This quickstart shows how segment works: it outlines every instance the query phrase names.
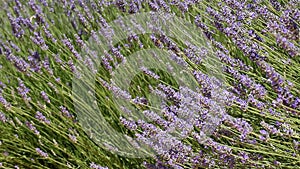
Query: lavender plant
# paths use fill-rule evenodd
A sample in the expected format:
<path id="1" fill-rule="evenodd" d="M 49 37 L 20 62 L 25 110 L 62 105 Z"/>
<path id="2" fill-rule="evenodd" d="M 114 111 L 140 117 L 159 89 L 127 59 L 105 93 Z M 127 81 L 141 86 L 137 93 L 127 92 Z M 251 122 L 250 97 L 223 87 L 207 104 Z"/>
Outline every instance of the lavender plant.
<path id="1" fill-rule="evenodd" d="M 300 63 L 300 2 L 296 0 L 245 0 L 241 1 L 231 0 L 201 0 L 171 1 L 157 0 L 145 1 L 133 0 L 90 1 L 10 0 L 0 2 L 0 92 L 0 168 L 129 168 L 298 168 L 300 164 L 299 140 L 300 88 L 299 71 Z M 191 39 L 197 35 L 196 31 L 186 32 L 188 25 L 170 25 L 177 35 L 169 38 L 170 33 L 163 26 L 173 17 L 177 17 L 194 26 L 196 30 L 203 33 L 204 41 Z M 166 20 L 155 19 L 155 15 L 148 16 L 158 24 L 146 21 L 142 22 L 131 17 L 141 13 L 164 13 Z M 152 67 L 138 66 L 142 58 L 147 58 Z M 81 101 L 93 95 L 96 101 L 87 103 Z M 154 49 L 164 52 L 145 54 L 141 52 Z M 119 153 L 120 149 L 133 153 L 131 157 Z M 98 116 L 91 113 L 94 108 L 100 109 Z M 179 75 L 178 68 L 186 71 L 187 75 Z M 184 85 L 191 82 L 195 84 L 194 88 Z M 95 84 L 83 79 L 94 78 Z M 90 89 L 86 93 L 76 89 Z M 123 17 L 129 17 L 129 22 L 124 22 Z M 74 85 L 74 79 L 83 80 Z M 104 41 L 108 48 L 101 46 Z M 168 60 L 164 60 L 162 55 L 167 56 Z M 166 65 L 166 69 L 161 69 L 162 65 Z M 129 88 L 122 88 L 125 83 Z M 118 30 L 113 25 L 118 24 Z"/>

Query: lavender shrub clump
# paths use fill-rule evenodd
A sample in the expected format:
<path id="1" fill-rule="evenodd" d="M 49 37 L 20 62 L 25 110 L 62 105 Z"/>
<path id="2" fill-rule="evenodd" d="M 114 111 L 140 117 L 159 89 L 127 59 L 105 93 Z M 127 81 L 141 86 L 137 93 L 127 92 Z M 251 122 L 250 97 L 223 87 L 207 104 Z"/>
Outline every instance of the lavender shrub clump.
<path id="1" fill-rule="evenodd" d="M 145 1 L 135 0 L 129 1 L 121 0 L 99 1 L 72 0 L 68 1 L 33 0 L 23 1 L 0 1 L 0 168 L 75 168 L 107 169 L 128 168 L 166 169 L 211 168 L 300 168 L 300 130 L 299 126 L 300 104 L 300 0 L 269 1 L 255 0 L 240 1 L 236 0 L 201 0 L 171 1 L 159 0 Z M 98 145 L 95 141 L 94 133 L 83 129 L 80 118 L 74 107 L 80 97 L 94 94 L 97 104 L 105 120 L 116 132 L 126 137 L 136 150 L 143 150 L 141 145 L 146 145 L 153 154 L 146 158 L 130 158 L 116 153 L 118 148 L 107 142 L 105 148 Z M 144 23 L 131 19 L 129 23 L 122 22 L 121 17 L 148 12 L 156 12 L 176 16 L 194 25 L 196 29 L 202 32 L 208 44 L 213 48 L 213 52 L 202 46 L 196 46 L 195 42 L 168 37 L 168 32 L 156 25 Z M 168 64 L 168 71 L 159 70 L 159 64 L 152 67 L 138 66 L 136 75 L 129 80 L 130 86 L 126 89 L 120 87 L 111 80 L 115 70 L 127 63 L 131 54 L 154 48 L 165 52 L 178 66 Z M 87 67 L 95 76 L 96 86 L 84 81 L 82 88 L 90 88 L 89 93 L 73 92 L 72 78 L 83 79 L 88 75 L 82 73 L 82 67 Z M 179 67 L 184 67 L 192 76 L 197 86 L 194 90 L 175 80 L 177 76 L 175 70 Z M 116 20 L 121 29 L 127 31 L 126 37 L 118 42 L 113 41 L 115 37 L 121 35 L 111 25 Z M 122 99 L 133 108 L 128 110 L 125 104 L 120 106 L 115 103 L 114 96 Z M 153 105 L 152 95 L 159 99 L 159 105 Z M 87 116 L 89 116 L 89 106 L 82 104 Z M 110 48 L 105 49 L 98 45 L 104 41 Z M 192 38 L 194 32 L 180 32 Z M 91 41 L 96 43 L 96 48 L 89 48 Z M 125 76 L 131 73 L 132 69 L 126 69 Z M 158 54 L 154 60 L 162 61 Z M 141 112 L 137 116 L 134 112 Z M 207 59 L 212 65 L 207 64 Z"/>

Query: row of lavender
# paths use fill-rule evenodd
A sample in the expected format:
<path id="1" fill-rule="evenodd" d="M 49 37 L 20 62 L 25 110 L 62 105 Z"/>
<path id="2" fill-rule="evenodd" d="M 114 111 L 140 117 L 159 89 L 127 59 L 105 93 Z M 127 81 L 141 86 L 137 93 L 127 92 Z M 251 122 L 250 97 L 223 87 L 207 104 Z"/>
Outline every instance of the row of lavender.
<path id="1" fill-rule="evenodd" d="M 218 1 L 177 1 L 167 2 L 162 0 L 152 1 L 132 1 L 128 2 L 120 0 L 109 2 L 105 1 L 39 1 L 31 0 L 24 2 L 16 0 L 12 2 L 3 2 L 1 13 L 0 52 L 1 56 L 0 129 L 0 166 L 12 168 L 100 168 L 104 166 L 111 168 L 139 168 L 143 166 L 147 168 L 198 168 L 203 167 L 218 168 L 278 168 L 296 168 L 299 163 L 299 143 L 300 83 L 299 79 L 300 51 L 299 37 L 300 11 L 300 4 L 297 0 L 285 1 L 236 1 L 232 0 Z M 110 39 L 115 33 L 108 23 L 121 16 L 148 11 L 161 11 L 172 13 L 194 24 L 202 31 L 216 50 L 213 62 L 220 62 L 221 71 L 226 80 L 221 81 L 204 73 L 205 49 L 195 46 L 188 42 L 178 43 L 173 39 L 165 36 L 166 32 L 156 34 L 130 35 L 126 41 L 114 46 L 102 56 L 95 55 L 101 62 L 102 68 L 93 71 L 101 76 L 98 80 L 101 89 L 98 94 L 98 102 L 104 102 L 108 93 L 123 94 L 136 105 L 144 105 L 140 109 L 152 122 L 124 118 L 121 112 L 116 112 L 114 105 L 104 106 L 110 120 L 111 125 L 119 131 L 133 136 L 156 151 L 158 155 L 153 159 L 130 159 L 114 155 L 110 152 L 99 147 L 90 140 L 82 129 L 74 111 L 71 81 L 74 75 L 79 78 L 76 63 L 80 61 L 93 68 L 93 62 L 80 55 L 90 36 L 97 41 L 96 32 L 100 31 L 105 38 Z M 147 98 L 123 91 L 108 83 L 113 71 L 130 53 L 147 48 L 159 48 L 166 51 L 183 66 L 192 68 L 191 72 L 199 85 L 199 91 L 194 91 L 178 85 L 178 90 L 162 83 L 158 83 L 155 93 L 164 99 L 165 103 L 161 107 L 161 114 L 148 110 Z M 150 70 L 142 69 L 151 80 L 164 81 L 163 75 Z M 169 135 L 170 130 L 179 132 L 180 138 Z M 192 115 L 192 120 L 187 123 L 183 117 Z M 210 71 L 220 71 L 216 68 L 212 67 Z M 209 123 L 215 125 L 211 131 Z M 135 24 L 137 29 L 141 29 L 140 25 Z"/>

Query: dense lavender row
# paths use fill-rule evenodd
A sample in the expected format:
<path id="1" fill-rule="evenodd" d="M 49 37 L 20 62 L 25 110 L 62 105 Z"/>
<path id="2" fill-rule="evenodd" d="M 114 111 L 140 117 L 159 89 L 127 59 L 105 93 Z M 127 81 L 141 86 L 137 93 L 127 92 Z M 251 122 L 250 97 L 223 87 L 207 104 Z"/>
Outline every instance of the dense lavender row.
<path id="1" fill-rule="evenodd" d="M 243 0 L 208 1 L 204 0 L 168 1 L 161 0 L 141 1 L 137 0 L 89 1 L 12 0 L 1 2 L 0 21 L 1 25 L 0 32 L 0 168 L 113 168 L 272 168 L 299 168 L 300 110 L 300 0 L 281 1 Z M 81 67 L 87 67 L 96 77 L 95 95 L 98 106 L 108 123 L 118 132 L 133 138 L 142 145 L 146 145 L 156 155 L 149 158 L 128 158 L 114 153 L 115 147 L 105 148 L 98 145 L 90 133 L 83 129 L 74 106 L 80 93 L 72 93 L 72 78 L 80 79 L 86 75 L 81 72 Z M 170 14 L 183 19 L 192 24 L 203 33 L 213 50 L 212 54 L 207 47 L 196 46 L 195 42 L 183 41 L 174 37 L 167 37 L 168 33 L 159 27 L 146 23 L 147 29 L 132 18 L 130 25 L 121 21 L 120 17 L 150 11 Z M 143 67 L 139 67 L 140 74 L 131 79 L 130 89 L 125 90 L 110 81 L 118 67 L 124 65 L 132 53 L 153 48 L 157 48 L 166 52 L 170 58 L 180 66 L 169 65 L 168 72 Z M 187 68 L 197 84 L 197 89 L 193 90 L 174 81 L 175 71 L 179 67 Z M 115 44 L 112 39 L 120 34 L 109 23 L 116 20 L 121 29 L 126 31 L 127 38 Z M 118 107 L 113 100 L 114 96 L 122 98 L 140 112 L 138 116 L 125 107 Z M 104 38 L 110 49 L 98 52 L 90 47 L 92 41 L 101 45 Z M 161 104 L 154 108 L 148 94 L 161 98 Z M 133 147 L 140 149 L 144 148 L 131 141 Z M 87 105 L 79 105 L 85 109 L 89 110 Z M 159 56 L 153 55 L 154 59 L 159 60 Z M 150 30 L 155 33 L 149 33 L 145 30 Z M 192 36 L 194 32 L 187 32 Z M 93 85 L 86 82 L 86 86 Z"/>

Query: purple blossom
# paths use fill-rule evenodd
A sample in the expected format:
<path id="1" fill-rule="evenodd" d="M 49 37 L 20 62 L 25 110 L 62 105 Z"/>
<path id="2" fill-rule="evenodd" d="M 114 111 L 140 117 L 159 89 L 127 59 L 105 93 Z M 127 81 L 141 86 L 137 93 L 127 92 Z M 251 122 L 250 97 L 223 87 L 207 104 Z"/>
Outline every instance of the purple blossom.
<path id="1" fill-rule="evenodd" d="M 281 133 L 279 129 L 278 129 L 274 126 L 267 123 L 263 121 L 259 124 L 265 129 L 267 130 L 261 130 L 260 133 L 261 131 L 264 132 L 260 134 L 268 134 L 268 133 L 281 136 L 282 133 Z M 264 131 L 268 130 L 267 131 L 267 132 Z"/>
<path id="2" fill-rule="evenodd" d="M 144 72 L 146 74 L 152 77 L 157 80 L 158 78 L 159 80 L 160 76 L 156 74 L 152 71 L 148 69 L 145 67 L 141 67 L 140 70 Z"/>
<path id="3" fill-rule="evenodd" d="M 128 129 L 132 131 L 133 131 L 137 130 L 137 126 L 134 121 L 131 121 L 121 117 L 120 120 L 123 125 Z"/>
<path id="4" fill-rule="evenodd" d="M 154 11 L 158 11 L 160 8 L 156 1 L 153 2 L 149 1 L 148 3 L 150 8 Z"/>
<path id="5" fill-rule="evenodd" d="M 53 43 L 56 43 L 57 42 L 56 37 L 55 39 L 53 35 L 44 25 L 43 30 L 47 38 L 51 39 Z"/>
<path id="6" fill-rule="evenodd" d="M 228 115 L 228 117 L 225 121 L 231 126 L 236 129 L 241 133 L 241 138 L 246 138 L 247 135 L 253 131 L 253 129 L 251 125 L 252 124 L 250 124 L 244 120 L 243 119 L 230 117 Z"/>
<path id="7" fill-rule="evenodd" d="M 77 137 L 74 135 L 68 134 L 69 139 L 73 142 L 76 143 L 77 141 Z"/>
<path id="8" fill-rule="evenodd" d="M 12 29 L 13 35 L 17 37 L 18 38 L 22 37 L 25 33 L 24 29 L 21 26 L 21 25 L 20 21 L 15 18 L 13 18 L 13 16 L 9 13 L 7 13 L 8 18 L 10 22 Z"/>
<path id="9" fill-rule="evenodd" d="M 40 148 L 36 148 L 36 152 L 41 156 L 45 158 L 49 157 L 48 156 L 48 154 L 47 153 L 42 151 Z"/>
<path id="10" fill-rule="evenodd" d="M 110 72 L 112 72 L 113 66 L 112 68 L 111 64 L 106 56 L 102 56 L 101 58 L 101 62 L 105 69 L 106 69 Z"/>
<path id="11" fill-rule="evenodd" d="M 50 103 L 50 100 L 46 92 L 45 91 L 41 91 L 41 93 L 40 93 L 44 101 L 47 101 L 45 102 Z"/>
<path id="12" fill-rule="evenodd" d="M 108 167 L 103 167 L 93 162 L 90 163 L 90 168 L 93 169 L 108 169 Z"/>
<path id="13" fill-rule="evenodd" d="M 265 130 L 260 130 L 260 133 L 263 135 L 268 135 L 268 132 Z"/>
<path id="14" fill-rule="evenodd" d="M 3 123 L 7 122 L 7 119 L 4 113 L 0 112 L 0 121 L 4 122 Z"/>
<path id="15" fill-rule="evenodd" d="M 119 48 L 112 47 L 111 50 L 115 57 L 121 61 L 119 62 L 123 62 L 125 59 L 125 58 L 121 53 Z"/>
<path id="16" fill-rule="evenodd" d="M 130 101 L 132 96 L 127 91 L 123 90 L 117 86 L 113 83 L 109 83 L 104 80 L 100 78 L 98 78 L 98 79 L 102 85 L 112 92 L 113 93 L 115 97 L 120 97 L 125 99 L 129 101 Z"/>
<path id="17" fill-rule="evenodd" d="M 68 48 L 75 57 L 76 59 L 81 60 L 82 60 L 82 58 L 79 53 L 78 53 L 73 45 L 69 39 L 66 38 L 61 40 L 64 45 Z"/>
<path id="18" fill-rule="evenodd" d="M 19 94 L 20 95 L 21 95 L 24 100 L 30 101 L 32 99 L 26 95 L 30 92 L 30 89 L 26 87 L 22 80 L 18 78 L 19 86 L 18 88 L 17 86 L 17 90 Z"/>
<path id="19" fill-rule="evenodd" d="M 74 36 L 76 40 L 76 42 L 80 47 L 84 47 L 85 45 L 84 41 L 82 40 L 78 34 L 75 34 Z"/>
<path id="20" fill-rule="evenodd" d="M 35 126 L 33 126 L 33 124 L 27 121 L 26 120 L 25 124 L 27 127 L 37 135 L 40 135 L 40 132 L 37 130 Z"/>
<path id="21" fill-rule="evenodd" d="M 27 72 L 27 71 L 30 67 L 30 65 L 22 58 L 15 56 L 11 54 L 11 55 L 8 56 L 7 59 L 12 62 L 17 69 L 22 72 Z"/>
<path id="22" fill-rule="evenodd" d="M 73 116 L 67 109 L 66 107 L 62 106 L 59 107 L 64 116 L 69 117 L 67 118 L 72 118 Z"/>
<path id="23" fill-rule="evenodd" d="M 42 50 L 48 50 L 49 47 L 47 46 L 44 39 L 40 34 L 41 33 L 35 32 L 34 31 L 34 36 L 30 36 L 30 38 L 36 45 L 40 46 Z"/>
<path id="24" fill-rule="evenodd" d="M 47 123 L 45 124 L 50 124 L 50 122 L 41 112 L 37 111 L 35 117 L 37 119 L 42 122 Z"/>
<path id="25" fill-rule="evenodd" d="M 0 103 L 5 107 L 3 108 L 7 109 L 11 108 L 11 104 L 0 94 Z"/>

